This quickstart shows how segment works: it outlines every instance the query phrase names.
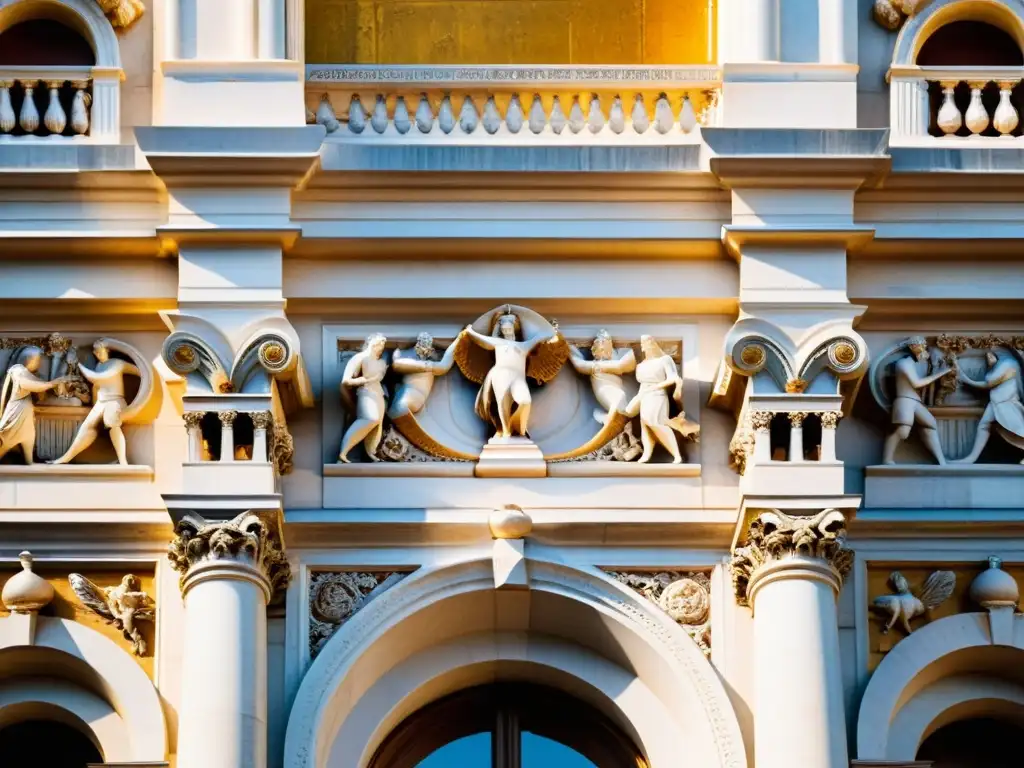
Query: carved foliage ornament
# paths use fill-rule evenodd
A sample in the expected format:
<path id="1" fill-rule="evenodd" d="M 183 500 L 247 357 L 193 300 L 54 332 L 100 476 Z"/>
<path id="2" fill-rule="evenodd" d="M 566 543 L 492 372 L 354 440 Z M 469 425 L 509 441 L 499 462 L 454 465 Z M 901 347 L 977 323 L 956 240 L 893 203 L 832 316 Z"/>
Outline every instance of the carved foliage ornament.
<path id="1" fill-rule="evenodd" d="M 309 634 L 310 657 L 315 658 L 329 638 L 353 615 L 372 598 L 400 581 L 407 574 L 393 571 L 361 572 L 317 572 L 312 575 L 309 596 L 310 621 Z"/>
<path id="2" fill-rule="evenodd" d="M 900 28 L 906 19 L 921 10 L 928 0 L 876 0 L 873 7 L 873 17 L 883 27 L 894 32 Z"/>
<path id="3" fill-rule="evenodd" d="M 639 572 L 611 571 L 611 575 L 618 581 L 628 586 L 664 610 L 670 617 L 684 628 L 705 655 L 710 656 L 711 647 L 710 600 L 710 579 L 706 574 L 695 572 Z"/>
<path id="4" fill-rule="evenodd" d="M 126 29 L 145 13 L 145 6 L 142 0 L 97 0 L 98 4 L 107 16 L 113 27 Z"/>
<path id="5" fill-rule="evenodd" d="M 822 559 L 834 569 L 841 583 L 852 567 L 854 552 L 845 546 L 846 532 L 845 519 L 842 513 L 834 509 L 827 509 L 814 516 L 790 516 L 778 510 L 763 511 L 750 523 L 746 545 L 735 550 L 731 564 L 734 586 L 739 604 L 748 605 L 748 585 L 756 572 L 764 565 L 795 556 L 801 556 Z"/>
<path id="6" fill-rule="evenodd" d="M 176 535 L 169 545 L 168 557 L 174 569 L 181 573 L 180 584 L 183 585 L 191 568 L 202 562 L 221 559 L 250 560 L 268 581 L 272 595 L 286 586 L 290 577 L 290 568 L 277 538 L 271 533 L 267 524 L 253 513 L 244 513 L 229 521 L 208 523 L 199 516 L 186 515 L 177 525 L 175 531 Z"/>

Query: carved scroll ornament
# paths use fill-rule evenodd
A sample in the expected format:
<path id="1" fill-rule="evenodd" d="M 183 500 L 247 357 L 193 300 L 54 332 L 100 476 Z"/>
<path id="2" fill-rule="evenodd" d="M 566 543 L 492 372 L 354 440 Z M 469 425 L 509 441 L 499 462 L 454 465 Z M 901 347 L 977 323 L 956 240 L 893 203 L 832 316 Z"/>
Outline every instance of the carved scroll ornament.
<path id="1" fill-rule="evenodd" d="M 735 549 L 731 563 L 734 588 L 740 605 L 748 605 L 748 589 L 750 581 L 758 570 L 765 565 L 794 556 L 800 556 L 821 559 L 833 568 L 841 584 L 852 567 L 854 552 L 845 546 L 846 535 L 845 518 L 837 509 L 827 509 L 813 516 L 791 516 L 776 510 L 762 511 L 749 525 L 746 545 Z"/>

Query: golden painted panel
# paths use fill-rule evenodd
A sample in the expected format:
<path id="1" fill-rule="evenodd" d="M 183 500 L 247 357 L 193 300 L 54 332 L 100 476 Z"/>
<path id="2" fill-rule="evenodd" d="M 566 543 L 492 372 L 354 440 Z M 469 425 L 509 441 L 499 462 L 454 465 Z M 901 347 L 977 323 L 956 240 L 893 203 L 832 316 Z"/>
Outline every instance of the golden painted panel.
<path id="1" fill-rule="evenodd" d="M 306 0 L 306 59 L 310 63 L 406 64 L 580 64 L 702 64 L 715 62 L 714 44 L 717 0 Z"/>
<path id="2" fill-rule="evenodd" d="M 55 596 L 52 602 L 40 612 L 40 616 L 49 616 L 72 620 L 98 632 L 113 641 L 135 659 L 149 677 L 153 679 L 153 655 L 155 648 L 155 622 L 141 621 L 138 625 L 147 645 L 146 656 L 136 658 L 132 652 L 131 642 L 125 639 L 121 631 L 78 601 L 68 582 L 68 573 L 79 572 L 100 587 L 117 586 L 126 573 L 132 573 L 139 577 L 143 591 L 156 600 L 154 569 L 137 566 L 114 569 L 90 569 L 72 565 L 64 569 L 37 563 L 32 567 L 35 573 L 45 579 L 54 587 Z M 0 590 L 7 579 L 20 570 L 20 566 L 13 564 L 5 567 L 0 573 Z M 10 615 L 7 609 L 0 603 L 0 618 Z"/>
<path id="3" fill-rule="evenodd" d="M 869 637 L 869 669 L 873 671 L 889 651 L 907 635 L 899 622 L 885 635 L 881 631 L 887 618 L 870 607 L 871 602 L 876 596 L 896 594 L 889 581 L 889 575 L 894 571 L 900 571 L 908 581 L 912 592 L 917 593 L 929 575 L 939 570 L 953 571 L 956 575 L 956 585 L 950 598 L 924 616 L 919 616 L 911 621 L 912 630 L 918 631 L 931 621 L 965 612 L 977 612 L 985 610 L 969 599 L 970 586 L 976 576 L 989 567 L 986 561 L 973 564 L 954 563 L 950 564 L 881 564 L 872 562 L 868 569 Z M 1024 564 L 1003 563 L 1002 568 L 1017 580 L 1018 584 L 1024 583 Z"/>

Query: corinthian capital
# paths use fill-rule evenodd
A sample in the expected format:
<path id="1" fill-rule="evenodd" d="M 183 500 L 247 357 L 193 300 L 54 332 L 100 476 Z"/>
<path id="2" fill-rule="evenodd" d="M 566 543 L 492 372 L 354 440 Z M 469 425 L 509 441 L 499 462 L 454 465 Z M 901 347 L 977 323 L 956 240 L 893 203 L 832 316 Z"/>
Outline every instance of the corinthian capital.
<path id="1" fill-rule="evenodd" d="M 197 567 L 214 562 L 232 562 L 254 569 L 265 582 L 268 602 L 277 590 L 285 587 L 290 577 L 290 568 L 278 540 L 266 522 L 254 513 L 246 512 L 229 521 L 208 522 L 199 516 L 187 515 L 177 524 L 174 537 L 169 546 L 168 556 L 173 568 L 181 573 L 180 585 L 185 592 L 187 583 Z"/>
<path id="2" fill-rule="evenodd" d="M 839 510 L 827 509 L 814 516 L 790 516 L 778 510 L 767 510 L 760 513 L 749 525 L 747 544 L 734 550 L 731 566 L 734 586 L 738 601 L 742 606 L 748 603 L 751 582 L 763 567 L 795 557 L 811 558 L 823 561 L 834 572 L 836 587 L 840 586 L 852 567 L 854 552 L 845 546 L 846 524 L 844 515 Z"/>

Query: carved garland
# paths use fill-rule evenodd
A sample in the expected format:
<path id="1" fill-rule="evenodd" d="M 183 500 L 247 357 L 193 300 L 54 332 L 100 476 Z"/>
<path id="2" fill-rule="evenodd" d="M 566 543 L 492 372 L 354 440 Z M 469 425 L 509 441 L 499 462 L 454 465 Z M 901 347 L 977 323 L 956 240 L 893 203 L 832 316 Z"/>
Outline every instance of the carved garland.
<path id="1" fill-rule="evenodd" d="M 854 552 L 845 546 L 846 534 L 845 516 L 836 509 L 827 509 L 814 516 L 790 516 L 778 510 L 763 511 L 750 523 L 746 545 L 735 550 L 731 564 L 734 587 L 739 605 L 748 605 L 748 591 L 750 580 L 762 566 L 794 556 L 801 556 L 822 559 L 833 568 L 841 584 L 852 567 Z"/>
<path id="2" fill-rule="evenodd" d="M 255 514 L 246 512 L 229 521 L 207 523 L 203 518 L 187 514 L 175 527 L 175 537 L 169 545 L 168 556 L 173 568 L 181 573 L 179 585 L 183 586 L 191 568 L 203 562 L 222 559 L 248 559 L 262 573 L 269 583 L 272 595 L 286 587 L 290 577 L 290 567 L 278 541 L 264 521 Z"/>

